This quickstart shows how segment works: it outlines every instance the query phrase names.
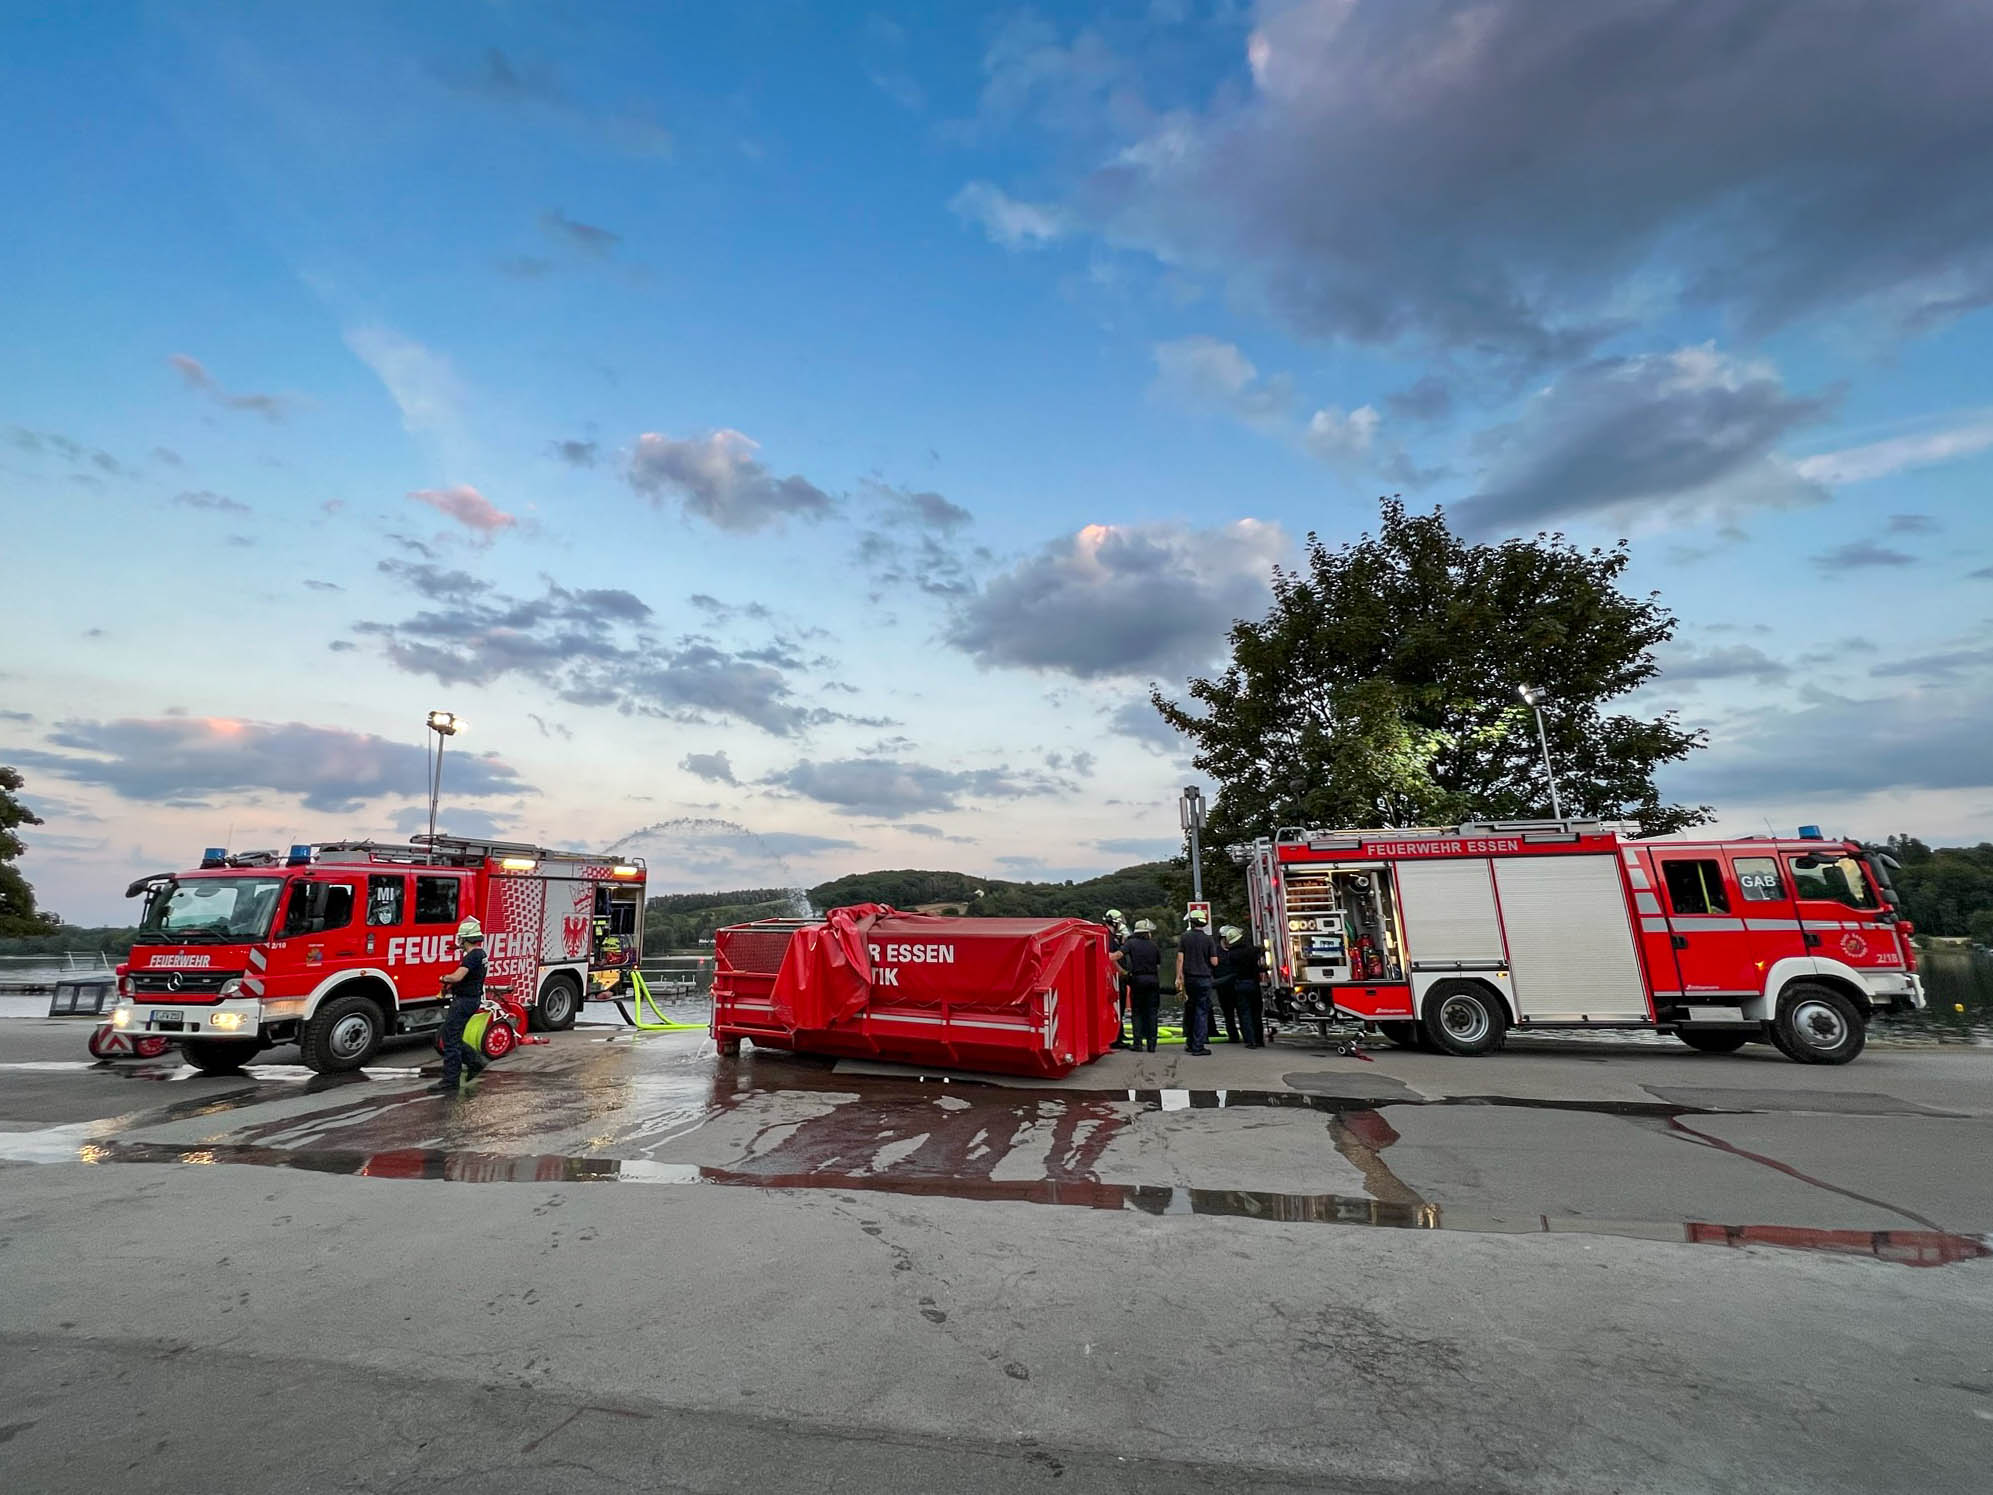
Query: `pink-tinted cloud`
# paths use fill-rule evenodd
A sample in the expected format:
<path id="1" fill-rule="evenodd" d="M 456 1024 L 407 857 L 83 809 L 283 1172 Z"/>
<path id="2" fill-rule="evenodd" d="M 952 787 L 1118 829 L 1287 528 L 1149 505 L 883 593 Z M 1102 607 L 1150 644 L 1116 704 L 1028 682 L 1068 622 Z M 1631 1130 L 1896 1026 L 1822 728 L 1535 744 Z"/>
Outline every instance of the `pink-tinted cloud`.
<path id="1" fill-rule="evenodd" d="M 407 495 L 412 499 L 424 503 L 484 536 L 489 537 L 517 524 L 515 516 L 498 508 L 469 484 L 459 484 L 448 488 L 416 490 Z"/>

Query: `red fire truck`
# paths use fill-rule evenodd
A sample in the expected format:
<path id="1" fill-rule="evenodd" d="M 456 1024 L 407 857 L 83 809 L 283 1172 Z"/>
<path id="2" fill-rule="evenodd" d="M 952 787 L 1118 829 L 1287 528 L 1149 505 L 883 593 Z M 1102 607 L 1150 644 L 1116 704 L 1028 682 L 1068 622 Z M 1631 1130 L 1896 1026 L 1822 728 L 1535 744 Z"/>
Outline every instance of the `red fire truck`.
<path id="1" fill-rule="evenodd" d="M 360 841 L 291 846 L 289 853 L 207 851 L 197 870 L 140 878 L 126 892 L 147 900 L 129 961 L 118 968 L 120 1000 L 110 1019 L 120 1032 L 170 1036 L 191 1064 L 213 1074 L 235 1069 L 272 1044 L 296 1041 L 308 1066 L 322 1073 L 357 1069 L 375 1055 L 385 1037 L 439 1028 L 445 1007 L 438 978 L 457 963 L 456 932 L 461 919 L 475 914 L 484 929 L 488 983 L 505 983 L 531 1007 L 537 1028 L 571 1028 L 581 1003 L 640 959 L 646 870 L 642 861 L 437 835 L 402 845 Z"/>
<path id="2" fill-rule="evenodd" d="M 1621 827 L 1569 820 L 1504 822 L 1406 830 L 1284 830 L 1233 852 L 1247 868 L 1252 925 L 1274 969 L 1276 1013 L 1287 1024 L 1373 1023 L 1392 1041 L 1470 1056 L 1499 1048 L 1508 1032 L 1560 1028 L 1642 1028 L 1673 1034 L 1699 1052 L 1726 1053 L 1763 1038 L 1800 1063 L 1844 1064 L 1861 1052 L 1872 1016 L 1921 1009 L 1925 999 L 1884 856 L 1853 841 L 1825 841 L 1809 826 L 1800 837 L 1708 841 L 1627 839 Z"/>

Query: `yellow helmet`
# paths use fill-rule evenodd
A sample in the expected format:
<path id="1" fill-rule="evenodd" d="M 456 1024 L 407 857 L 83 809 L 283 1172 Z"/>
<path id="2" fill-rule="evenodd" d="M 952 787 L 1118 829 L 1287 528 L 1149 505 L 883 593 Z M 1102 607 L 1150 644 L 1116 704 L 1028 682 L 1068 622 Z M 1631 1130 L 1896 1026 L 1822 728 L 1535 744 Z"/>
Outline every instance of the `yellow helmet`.
<path id="1" fill-rule="evenodd" d="M 483 934 L 480 922 L 474 917 L 467 917 L 458 925 L 457 938 L 459 943 L 482 942 Z"/>

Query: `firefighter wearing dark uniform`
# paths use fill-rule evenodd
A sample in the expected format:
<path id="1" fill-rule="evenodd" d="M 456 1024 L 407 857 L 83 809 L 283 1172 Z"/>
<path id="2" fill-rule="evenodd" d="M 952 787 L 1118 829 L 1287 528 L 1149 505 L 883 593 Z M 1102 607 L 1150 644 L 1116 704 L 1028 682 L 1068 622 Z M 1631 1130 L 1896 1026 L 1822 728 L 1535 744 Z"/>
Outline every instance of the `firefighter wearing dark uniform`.
<path id="1" fill-rule="evenodd" d="M 1107 948 L 1116 968 L 1115 985 L 1116 991 L 1117 1037 L 1109 1047 L 1118 1049 L 1129 1047 L 1128 1031 L 1130 1026 L 1129 999 L 1127 979 L 1120 957 L 1128 932 L 1125 918 L 1118 909 L 1108 909 L 1103 916 L 1103 922 L 1108 932 Z"/>
<path id="2" fill-rule="evenodd" d="M 1197 1056 L 1209 1055 L 1208 1041 L 1214 987 L 1219 965 L 1219 950 L 1216 942 L 1204 927 L 1204 915 L 1199 912 L 1189 915 L 1186 929 L 1179 942 L 1177 965 L 1178 984 L 1183 995 L 1186 1053 Z"/>
<path id="3" fill-rule="evenodd" d="M 1252 1048 L 1264 1047 L 1261 975 L 1264 958 L 1261 948 L 1249 934 L 1234 926 L 1226 926 L 1219 931 L 1224 944 L 1225 965 L 1222 980 L 1231 993 L 1228 1003 L 1228 1019 L 1235 1010 L 1245 1047 Z"/>
<path id="4" fill-rule="evenodd" d="M 1123 941 L 1120 962 L 1126 974 L 1133 1033 L 1132 1046 L 1137 1051 L 1156 1052 L 1160 990 L 1161 951 L 1154 938 L 1154 925 L 1149 919 L 1137 920 L 1133 933 Z"/>
<path id="5" fill-rule="evenodd" d="M 451 995 L 442 1031 L 443 1067 L 442 1076 L 433 1089 L 457 1091 L 461 1079 L 475 1080 L 488 1061 L 463 1040 L 465 1025 L 481 1006 L 486 964 L 481 926 L 475 918 L 466 918 L 458 929 L 459 965 L 440 979 Z M 469 1075 L 461 1075 L 466 1067 Z"/>

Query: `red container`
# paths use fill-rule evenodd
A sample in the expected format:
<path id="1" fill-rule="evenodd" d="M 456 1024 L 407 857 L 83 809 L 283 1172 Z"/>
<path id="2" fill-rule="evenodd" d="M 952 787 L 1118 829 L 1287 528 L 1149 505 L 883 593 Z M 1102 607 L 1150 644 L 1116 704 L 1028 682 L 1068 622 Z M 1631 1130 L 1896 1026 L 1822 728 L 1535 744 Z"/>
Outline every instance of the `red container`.
<path id="1" fill-rule="evenodd" d="M 762 1047 L 1013 1074 L 1059 1076 L 1101 1055 L 1116 1037 L 1115 974 L 1103 926 L 1076 919 L 982 919 L 906 914 L 877 904 L 834 909 L 821 921 L 770 920 L 722 928 L 716 933 L 712 1033 L 724 1053 L 736 1052 L 743 1037 Z"/>

